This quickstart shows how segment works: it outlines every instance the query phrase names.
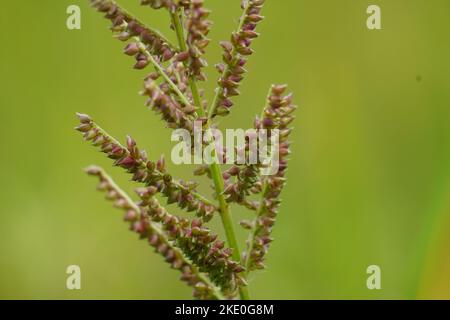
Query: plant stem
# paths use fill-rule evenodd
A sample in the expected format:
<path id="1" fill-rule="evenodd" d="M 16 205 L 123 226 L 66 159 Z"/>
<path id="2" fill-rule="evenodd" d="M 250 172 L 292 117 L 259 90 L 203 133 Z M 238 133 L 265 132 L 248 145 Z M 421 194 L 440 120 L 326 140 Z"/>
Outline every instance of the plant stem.
<path id="1" fill-rule="evenodd" d="M 233 249 L 233 259 L 238 262 L 241 260 L 241 256 L 234 229 L 232 216 L 230 210 L 223 193 L 224 189 L 224 182 L 220 168 L 218 164 L 215 162 L 210 165 L 211 174 L 219 203 L 221 219 L 229 246 Z M 187 51 L 187 46 L 184 33 L 184 28 L 180 16 L 178 12 L 170 12 L 172 20 L 178 39 L 181 52 Z M 190 87 L 199 116 L 203 117 L 207 115 L 203 107 L 200 96 L 196 80 L 193 75 L 190 75 Z M 240 286 L 239 289 L 241 299 L 246 300 L 250 299 L 248 288 L 244 286 Z M 209 121 L 204 125 L 206 130 L 209 126 Z"/>
<path id="2" fill-rule="evenodd" d="M 219 203 L 221 218 L 222 222 L 226 235 L 229 245 L 233 250 L 233 259 L 239 262 L 241 259 L 239 248 L 235 234 L 232 216 L 225 198 L 223 193 L 224 189 L 224 183 L 221 171 L 217 163 L 213 163 L 210 168 L 211 170 L 211 175 L 214 183 L 217 196 Z M 241 299 L 246 300 L 250 299 L 248 288 L 244 286 L 242 286 L 239 288 Z"/>
<path id="3" fill-rule="evenodd" d="M 187 45 L 185 39 L 184 28 L 180 17 L 179 12 L 170 12 L 171 17 L 173 25 L 175 29 L 181 52 L 185 52 L 188 50 Z M 201 100 L 197 83 L 193 75 L 190 75 L 189 79 L 189 83 L 195 106 L 197 107 L 197 111 L 200 117 L 205 117 L 205 112 Z"/>

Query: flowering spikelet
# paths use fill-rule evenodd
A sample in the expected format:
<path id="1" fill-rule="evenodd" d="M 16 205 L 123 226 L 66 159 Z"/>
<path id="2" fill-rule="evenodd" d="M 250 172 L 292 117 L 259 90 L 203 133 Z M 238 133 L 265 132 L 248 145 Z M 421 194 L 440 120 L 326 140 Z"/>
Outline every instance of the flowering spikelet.
<path id="1" fill-rule="evenodd" d="M 200 271 L 207 273 L 213 283 L 222 288 L 223 293 L 231 298 L 238 285 L 242 285 L 245 280 L 237 274 L 245 270 L 239 263 L 232 260 L 231 257 L 232 250 L 229 248 L 224 248 L 224 242 L 218 239 L 217 235 L 211 233 L 209 229 L 204 226 L 202 220 L 194 219 L 190 223 L 188 219 L 179 217 L 168 213 L 166 209 L 159 204 L 158 200 L 154 197 L 158 190 L 152 186 L 148 188 L 141 188 L 136 191 L 141 200 L 139 206 L 147 211 L 153 222 L 160 223 L 172 241 L 183 251 L 186 256 L 198 266 Z"/>
<path id="2" fill-rule="evenodd" d="M 286 140 L 292 130 L 286 127 L 295 118 L 290 114 L 297 108 L 292 105 L 292 94 L 283 97 L 279 96 L 287 86 L 273 86 L 267 99 L 268 106 L 263 110 L 263 119 L 256 118 L 254 122 L 254 128 L 257 130 L 264 130 L 268 133 L 267 142 L 268 148 L 272 148 L 271 141 L 271 137 L 274 129 L 278 130 L 279 138 L 279 153 L 281 156 L 281 167 L 283 166 L 285 157 L 289 152 Z M 261 193 L 262 189 L 261 174 L 261 169 L 268 167 L 260 159 L 257 164 L 236 165 L 227 170 L 222 174 L 225 182 L 225 192 L 228 202 L 235 202 L 245 206 L 251 210 L 257 210 L 258 206 L 254 201 L 248 201 L 247 197 L 248 195 Z M 248 150 L 249 146 L 249 142 L 247 140 L 244 149 Z M 236 182 L 231 181 L 235 177 Z M 282 108 L 277 106 L 282 104 Z"/>
<path id="3" fill-rule="evenodd" d="M 192 132 L 193 129 L 192 113 L 196 110 L 192 105 L 183 105 L 173 97 L 170 87 L 166 85 L 166 83 L 159 85 L 155 80 L 159 78 L 159 73 L 151 73 L 145 78 L 144 88 L 141 92 L 141 95 L 149 97 L 147 98 L 146 105 L 158 114 L 160 114 L 162 119 L 166 122 L 168 127 L 173 129 L 182 128 Z"/>
<path id="4" fill-rule="evenodd" d="M 292 95 L 284 95 L 287 86 L 272 86 L 262 116 L 254 121 L 254 128 L 245 133 L 246 140 L 232 150 L 235 160 L 227 170 L 221 170 L 220 163 L 229 163 L 227 147 L 216 145 L 217 133 L 212 140 L 204 134 L 219 127 L 214 117 L 228 114 L 233 104 L 232 98 L 240 94 L 239 88 L 246 72 L 247 59 L 253 52 L 250 45 L 258 35 L 255 30 L 262 18 L 261 11 L 266 0 L 242 0 L 243 13 L 236 32 L 232 33 L 231 40 L 220 42 L 223 49 L 223 63 L 216 65 L 221 75 L 210 108 L 199 82 L 207 79 L 202 68 L 207 66 L 205 51 L 210 41 L 208 37 L 212 23 L 208 20 L 210 13 L 204 6 L 204 0 L 140 0 L 142 5 L 168 11 L 171 21 L 171 29 L 176 33 L 177 45 L 173 44 L 160 32 L 145 25 L 112 0 L 89 0 L 94 7 L 112 22 L 111 29 L 117 39 L 126 43 L 123 53 L 134 58 L 134 69 L 147 70 L 141 95 L 147 98 L 146 105 L 162 118 L 170 129 L 184 129 L 182 139 L 195 157 L 199 143 L 204 148 L 214 147 L 214 157 L 220 161 L 197 167 L 193 175 L 206 175 L 213 181 L 214 203 L 197 192 L 197 182 L 175 180 L 167 171 L 164 156 L 154 162 L 148 159 L 146 152 L 140 149 L 130 136 L 124 146 L 96 124 L 86 114 L 78 114 L 80 124 L 76 129 L 89 141 L 114 161 L 114 165 L 122 168 L 132 175 L 132 180 L 144 186 L 136 190 L 141 201 L 135 203 L 98 167 L 89 168 L 88 173 L 100 179 L 100 188 L 115 205 L 126 213 L 125 218 L 131 229 L 144 239 L 176 269 L 182 273 L 181 279 L 194 288 L 194 297 L 201 299 L 235 299 L 238 293 L 241 299 L 248 299 L 247 278 L 250 272 L 264 267 L 263 262 L 271 241 L 271 233 L 281 201 L 280 194 L 285 184 L 289 146 L 290 124 L 294 118 L 292 114 L 296 108 L 292 103 Z M 246 252 L 241 255 L 235 234 L 230 207 L 234 202 L 256 212 L 254 221 L 242 220 L 240 225 L 250 231 Z M 221 218 L 228 246 L 205 225 L 216 213 Z M 190 219 L 171 214 L 156 198 L 162 197 L 170 204 L 175 204 L 185 212 L 195 212 L 197 218 Z M 263 177 L 263 170 L 270 166 L 275 168 L 277 163 L 279 171 Z M 258 194 L 262 197 L 260 202 L 251 198 Z M 254 163 L 256 152 L 260 162 Z M 200 142 L 197 132 L 202 133 Z"/>
<path id="5" fill-rule="evenodd" d="M 262 137 L 263 135 L 257 132 L 260 128 L 255 127 L 253 131 L 248 134 L 248 138 L 243 142 L 243 146 L 236 147 L 234 151 L 235 154 L 234 159 L 236 159 L 234 165 L 229 169 L 224 171 L 222 175 L 224 180 L 225 186 L 224 194 L 227 196 L 227 202 L 233 202 L 245 206 L 251 210 L 256 210 L 257 207 L 254 202 L 248 200 L 247 197 L 253 194 L 257 194 L 261 192 L 261 170 L 269 165 L 265 163 L 270 160 L 259 150 L 264 143 L 262 140 L 258 142 L 255 136 Z M 242 163 L 242 160 L 238 160 L 239 158 L 250 159 L 252 152 L 257 152 L 259 160 L 255 163 L 251 162 Z M 271 140 L 266 138 L 266 144 L 270 147 Z M 271 131 L 266 133 L 270 135 Z"/>
<path id="6" fill-rule="evenodd" d="M 174 246 L 165 232 L 158 227 L 143 210 L 136 205 L 125 192 L 121 190 L 107 174 L 100 167 L 92 166 L 85 170 L 89 175 L 98 177 L 100 181 L 98 189 L 106 193 L 107 199 L 113 202 L 115 207 L 119 208 L 125 212 L 124 220 L 130 224 L 130 229 L 138 234 L 141 239 L 147 239 L 149 243 L 155 250 L 158 253 L 164 257 L 165 261 L 169 263 L 173 269 L 179 270 L 182 274 L 181 279 L 194 289 L 193 295 L 197 298 L 202 299 L 223 299 L 222 295 L 217 287 L 205 276 L 201 272 L 192 262 L 188 260 L 181 250 Z"/>
<path id="7" fill-rule="evenodd" d="M 149 74 L 145 79 L 144 89 L 141 94 L 149 97 L 146 104 L 156 112 L 160 114 L 170 128 L 183 128 L 188 130 L 192 130 L 192 122 L 195 117 L 195 108 L 192 103 L 192 96 L 188 89 L 188 83 L 187 70 L 174 56 L 179 56 L 178 51 L 160 33 L 145 26 L 134 18 L 117 4 L 113 1 L 109 0 L 91 0 L 92 5 L 102 12 L 106 12 L 106 17 L 113 22 L 112 30 L 115 34 L 116 38 L 122 41 L 132 40 L 124 47 L 124 53 L 129 56 L 134 56 L 135 60 L 134 68 L 139 70 L 144 69 L 151 63 L 157 71 Z M 170 61 L 169 66 L 165 68 L 161 63 L 165 61 Z"/>
<path id="8" fill-rule="evenodd" d="M 128 172 L 133 174 L 132 181 L 141 182 L 149 186 L 154 186 L 161 194 L 167 198 L 168 203 L 176 203 L 181 208 L 196 212 L 198 216 L 206 220 L 210 220 L 217 209 L 213 204 L 197 193 L 195 191 L 195 184 L 174 180 L 166 171 L 164 158 L 163 157 L 155 163 L 147 159 L 147 155 L 145 151 L 140 151 L 137 146 L 135 141 L 129 136 L 127 140 L 127 147 L 123 146 L 92 121 L 89 116 L 82 114 L 77 114 L 80 120 L 80 124 L 76 129 L 83 133 L 85 140 L 90 141 L 111 159 L 115 160 L 115 165 L 127 170 Z"/>
<path id="9" fill-rule="evenodd" d="M 260 14 L 265 0 L 243 0 L 241 6 L 244 11 L 240 21 L 238 31 L 233 33 L 231 37 L 231 41 L 226 41 L 220 42 L 224 52 L 223 57 L 223 63 L 216 66 L 221 75 L 219 82 L 219 86 L 216 90 L 216 98 L 213 102 L 212 116 L 222 115 L 227 115 L 233 105 L 231 98 L 240 94 L 238 89 L 243 79 L 246 72 L 245 66 L 247 62 L 247 57 L 253 53 L 251 46 L 252 41 L 260 35 L 256 31 L 256 26 L 263 18 Z"/>
<path id="10" fill-rule="evenodd" d="M 206 48 L 210 42 L 207 36 L 213 23 L 207 19 L 210 13 L 211 12 L 204 7 L 204 0 L 181 0 L 179 5 L 184 8 L 184 10 L 186 17 L 186 21 L 187 39 L 188 49 L 187 53 L 190 58 L 189 64 L 189 68 L 196 79 L 202 81 L 206 80 L 206 76 L 201 70 L 208 65 L 206 60 L 202 57 L 205 53 Z"/>
<path id="11" fill-rule="evenodd" d="M 119 32 L 117 36 L 120 40 L 125 41 L 134 36 L 139 37 L 144 44 L 148 47 L 150 52 L 164 61 L 168 60 L 174 56 L 177 52 L 174 46 L 164 37 L 158 32 L 149 28 L 139 21 L 114 1 L 110 0 L 90 0 L 92 6 L 96 8 L 100 12 L 105 13 L 105 17 L 112 22 L 111 30 Z"/>
<path id="12" fill-rule="evenodd" d="M 283 96 L 287 86 L 281 85 L 279 86 L 272 86 L 271 91 L 268 97 L 268 104 L 264 110 L 262 119 L 256 119 L 255 126 L 262 129 L 279 129 L 280 133 L 279 148 L 280 159 L 278 172 L 273 175 L 267 177 L 263 184 L 262 199 L 258 206 L 256 219 L 250 225 L 244 221 L 243 226 L 245 227 L 249 226 L 253 231 L 248 242 L 248 249 L 245 255 L 246 267 L 250 270 L 264 268 L 263 260 L 272 241 L 271 234 L 272 230 L 281 202 L 280 195 L 286 181 L 285 176 L 287 168 L 287 159 L 290 153 L 289 147 L 290 147 L 289 137 L 291 132 L 290 124 L 294 119 L 293 112 L 298 108 L 292 102 L 292 94 Z"/>
<path id="13" fill-rule="evenodd" d="M 227 196 L 227 202 L 233 202 L 244 205 L 251 210 L 256 210 L 255 204 L 247 200 L 247 196 L 261 192 L 260 176 L 261 164 L 250 164 L 242 166 L 235 165 L 223 172 L 223 176 L 225 183 L 225 188 L 224 192 Z M 235 177 L 236 182 L 232 182 L 232 177 Z"/>
<path id="14" fill-rule="evenodd" d="M 158 114 L 161 114 L 162 119 L 166 122 L 168 127 L 173 129 L 182 128 L 192 132 L 193 126 L 193 122 L 196 118 L 195 108 L 191 102 L 192 98 L 191 94 L 188 90 L 186 72 L 183 65 L 179 63 L 173 62 L 168 68 L 164 68 L 142 47 L 142 43 L 136 42 L 129 44 L 129 46 L 140 48 L 140 53 L 135 55 L 137 62 L 134 68 L 144 68 L 151 60 L 157 71 L 147 75 L 144 82 L 144 87 L 140 94 L 148 97 L 146 105 Z M 125 53 L 129 50 L 127 46 Z M 160 79 L 159 83 L 156 81 Z"/>
<path id="15" fill-rule="evenodd" d="M 172 11 L 175 11 L 177 7 L 176 2 L 175 0 L 141 0 L 141 5 L 148 5 L 154 9 L 157 9 L 166 8 Z"/>

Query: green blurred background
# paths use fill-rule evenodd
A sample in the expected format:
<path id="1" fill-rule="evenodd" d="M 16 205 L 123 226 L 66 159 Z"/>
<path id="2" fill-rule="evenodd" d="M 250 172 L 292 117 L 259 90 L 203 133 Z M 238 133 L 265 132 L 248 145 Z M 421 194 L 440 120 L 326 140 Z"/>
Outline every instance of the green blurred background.
<path id="1" fill-rule="evenodd" d="M 231 116 L 222 122 L 222 128 L 248 128 L 263 106 L 268 87 L 273 83 L 288 83 L 301 107 L 298 113 L 288 185 L 283 195 L 284 202 L 274 233 L 275 240 L 268 257 L 268 270 L 251 277 L 251 297 L 265 299 L 351 298 L 374 299 L 450 298 L 450 83 L 449 0 L 399 0 L 393 1 L 335 0 L 269 0 L 263 12 L 267 18 L 260 26 L 261 37 L 255 43 L 256 52 L 248 66 L 250 72 Z M 120 140 L 129 133 L 156 158 L 162 153 L 171 154 L 170 132 L 144 105 L 144 99 L 138 95 L 145 72 L 131 70 L 133 61 L 121 53 L 123 44 L 111 38 L 107 21 L 89 7 L 86 0 L 3 1 L 0 16 L 2 47 L 0 54 L 2 145 L 0 195 L 0 299 L 60 299 L 125 298 L 148 299 L 190 298 L 190 290 L 178 280 L 178 273 L 172 270 L 121 222 L 122 214 L 112 208 L 95 189 L 95 181 L 83 174 L 82 169 L 92 163 L 103 165 L 129 192 L 135 187 L 124 173 L 85 143 L 73 129 L 77 122 L 74 115 L 77 111 L 89 114 Z M 215 24 L 208 56 L 211 66 L 208 70 L 210 82 L 205 86 L 210 98 L 217 76 L 213 65 L 220 60 L 219 40 L 228 38 L 240 15 L 239 0 L 207 0 Z M 121 0 L 122 4 L 150 24 L 169 34 L 167 14 L 138 6 L 138 0 Z M 382 31 L 369 31 L 366 27 L 366 7 L 377 3 L 382 9 Z M 82 272 L 82 291 L 66 290 L 66 267 L 72 264 L 80 265 Z M 66 27 L 66 7 L 75 3 L 82 8 L 82 30 L 69 31 Z M 367 290 L 366 285 L 366 268 L 374 263 L 382 269 L 382 290 Z M 174 176 L 190 177 L 188 168 L 170 166 Z M 238 208 L 234 208 L 235 219 L 250 216 Z M 219 221 L 215 220 L 212 226 L 221 233 Z"/>

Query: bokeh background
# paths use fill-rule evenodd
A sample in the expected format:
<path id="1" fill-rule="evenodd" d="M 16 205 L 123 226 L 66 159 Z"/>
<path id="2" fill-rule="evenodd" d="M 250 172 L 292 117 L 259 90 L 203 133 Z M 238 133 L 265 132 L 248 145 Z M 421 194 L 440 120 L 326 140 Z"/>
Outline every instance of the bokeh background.
<path id="1" fill-rule="evenodd" d="M 291 0 L 269 1 L 263 12 L 267 18 L 260 26 L 261 37 L 255 43 L 256 52 L 248 66 L 250 72 L 231 116 L 221 122 L 223 128 L 248 128 L 263 106 L 268 88 L 272 83 L 289 83 L 299 105 L 288 185 L 283 195 L 284 202 L 274 233 L 275 240 L 268 257 L 268 270 L 251 277 L 251 297 L 265 299 L 383 299 L 450 298 L 450 61 L 449 22 L 450 4 L 449 0 L 375 0 Z M 144 99 L 138 95 L 144 73 L 130 69 L 134 61 L 121 53 L 123 44 L 111 38 L 107 21 L 89 7 L 86 0 L 3 1 L 0 13 L 0 32 L 2 43 L 0 53 L 0 109 L 2 148 L 0 163 L 0 299 L 119 299 L 189 299 L 191 290 L 178 280 L 178 273 L 172 270 L 121 222 L 122 214 L 111 207 L 95 189 L 96 181 L 85 176 L 81 169 L 92 163 L 102 165 L 130 192 L 137 186 L 128 181 L 129 177 L 84 142 L 73 129 L 77 122 L 74 115 L 76 111 L 88 113 L 120 140 L 129 133 L 156 158 L 162 153 L 171 154 L 170 132 L 144 105 Z M 205 87 L 210 98 L 217 76 L 213 65 L 220 60 L 219 40 L 228 38 L 240 15 L 239 0 L 207 0 L 215 25 L 211 34 L 209 82 Z M 140 7 L 135 0 L 121 0 L 122 4 L 143 20 L 169 34 L 167 14 Z M 82 272 L 82 291 L 66 290 L 66 267 L 72 264 L 80 265 Z M 82 30 L 69 31 L 66 27 L 66 7 L 75 3 L 82 8 Z M 382 290 L 369 291 L 366 287 L 366 268 L 374 263 L 382 269 Z M 378 4 L 382 10 L 382 31 L 369 31 L 366 26 L 368 4 Z M 190 168 L 170 165 L 175 176 L 190 178 Z M 248 213 L 234 207 L 235 218 L 248 217 Z M 221 234 L 220 225 L 216 218 L 212 226 Z M 209 182 L 202 180 L 206 191 Z M 245 234 L 238 235 L 244 243 Z"/>

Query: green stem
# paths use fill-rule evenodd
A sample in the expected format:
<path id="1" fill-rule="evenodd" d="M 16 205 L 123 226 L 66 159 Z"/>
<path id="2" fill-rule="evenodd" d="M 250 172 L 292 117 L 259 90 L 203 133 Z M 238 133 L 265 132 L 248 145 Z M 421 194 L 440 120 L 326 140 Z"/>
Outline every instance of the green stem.
<path id="1" fill-rule="evenodd" d="M 188 50 L 187 45 L 185 39 L 184 29 L 182 23 L 179 12 L 172 12 L 170 13 L 173 25 L 175 29 L 180 48 L 181 52 L 185 52 Z M 197 107 L 197 111 L 200 117 L 205 117 L 205 112 L 201 100 L 197 83 L 194 76 L 190 74 L 189 80 L 189 84 L 194 101 L 195 106 Z"/>
<path id="2" fill-rule="evenodd" d="M 238 243 L 236 238 L 234 229 L 232 216 L 227 202 L 223 193 L 224 189 L 224 182 L 221 171 L 217 163 L 213 163 L 210 168 L 211 170 L 211 175 L 214 183 L 217 196 L 219 203 L 220 210 L 222 223 L 224 228 L 229 245 L 233 250 L 233 259 L 239 262 L 241 259 L 241 255 L 239 249 Z M 250 298 L 247 286 L 242 286 L 239 288 L 241 299 L 245 300 L 249 300 Z"/>
<path id="3" fill-rule="evenodd" d="M 233 249 L 233 259 L 236 261 L 240 261 L 241 257 L 239 248 L 234 229 L 232 216 L 230 210 L 223 193 L 224 189 L 224 182 L 220 168 L 217 163 L 212 163 L 210 168 L 215 189 L 219 203 L 222 223 L 225 231 L 226 237 L 230 247 Z M 172 20 L 178 39 L 181 52 L 183 52 L 188 50 L 185 39 L 184 30 L 180 16 L 178 12 L 170 12 Z M 206 114 L 202 104 L 197 84 L 194 76 L 190 74 L 190 79 L 189 81 L 190 87 L 199 116 L 203 118 Z M 250 299 L 248 288 L 242 285 L 239 289 L 241 299 L 246 300 Z M 205 125 L 205 129 L 209 128 L 209 122 Z"/>

